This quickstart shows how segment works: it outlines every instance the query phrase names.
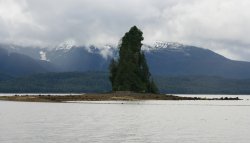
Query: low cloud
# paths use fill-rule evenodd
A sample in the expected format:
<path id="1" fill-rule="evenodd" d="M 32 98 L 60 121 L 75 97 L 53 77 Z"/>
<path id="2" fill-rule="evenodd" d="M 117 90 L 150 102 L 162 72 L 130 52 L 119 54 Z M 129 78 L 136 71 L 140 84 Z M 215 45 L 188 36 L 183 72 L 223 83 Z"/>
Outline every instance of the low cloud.
<path id="1" fill-rule="evenodd" d="M 40 59 L 44 61 L 49 61 L 47 58 L 46 53 L 44 51 L 40 51 Z"/>
<path id="2" fill-rule="evenodd" d="M 100 45 L 113 44 L 118 44 L 118 42 L 125 32 L 127 32 L 131 26 L 136 25 L 143 30 L 145 39 L 143 43 L 151 44 L 157 41 L 165 41 L 176 42 L 203 47 L 213 50 L 231 59 L 244 60 L 250 61 L 250 14 L 250 1 L 246 0 L 180 0 L 110 0 L 40 0 L 0 0 L 0 42 L 5 43 L 13 43 L 27 45 L 49 46 L 54 47 L 66 40 L 73 39 L 79 45 L 87 45 L 96 44 Z"/>

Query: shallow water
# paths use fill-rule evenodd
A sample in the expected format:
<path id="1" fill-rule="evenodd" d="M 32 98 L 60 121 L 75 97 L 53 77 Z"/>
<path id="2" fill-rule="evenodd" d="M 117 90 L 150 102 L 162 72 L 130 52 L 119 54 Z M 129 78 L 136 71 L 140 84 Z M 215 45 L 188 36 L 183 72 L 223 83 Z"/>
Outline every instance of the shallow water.
<path id="1" fill-rule="evenodd" d="M 37 95 L 35 96 L 42 95 L 59 95 L 63 96 L 70 95 L 81 95 L 85 93 L 0 93 L 0 96 L 13 96 L 17 95 L 21 96 L 30 95 L 28 96 L 33 95 Z"/>
<path id="2" fill-rule="evenodd" d="M 128 101 L 110 101 L 88 102 L 66 103 L 36 103 L 0 101 L 0 143 L 50 143 L 55 142 L 66 143 L 70 142 L 75 143 L 89 142 L 112 143 L 123 142 L 160 143 L 164 142 L 177 143 L 249 143 L 250 137 L 250 101 L 246 99 L 250 96 L 238 96 L 245 100 L 239 101 Z"/>

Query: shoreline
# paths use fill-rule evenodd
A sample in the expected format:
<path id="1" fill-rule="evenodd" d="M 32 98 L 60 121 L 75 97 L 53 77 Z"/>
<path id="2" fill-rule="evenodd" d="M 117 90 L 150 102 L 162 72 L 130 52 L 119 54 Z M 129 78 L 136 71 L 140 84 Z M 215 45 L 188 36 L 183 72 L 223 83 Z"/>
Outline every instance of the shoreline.
<path id="1" fill-rule="evenodd" d="M 150 100 L 199 100 L 243 100 L 237 97 L 223 97 L 213 98 L 193 97 L 185 97 L 172 95 L 158 94 L 143 93 L 123 92 L 115 92 L 113 93 L 90 93 L 79 95 L 74 95 L 70 94 L 66 95 L 20 95 L 16 94 L 15 96 L 0 96 L 0 100 L 5 101 L 10 101 L 31 102 L 56 102 L 61 103 L 59 102 L 76 101 L 129 101 Z"/>

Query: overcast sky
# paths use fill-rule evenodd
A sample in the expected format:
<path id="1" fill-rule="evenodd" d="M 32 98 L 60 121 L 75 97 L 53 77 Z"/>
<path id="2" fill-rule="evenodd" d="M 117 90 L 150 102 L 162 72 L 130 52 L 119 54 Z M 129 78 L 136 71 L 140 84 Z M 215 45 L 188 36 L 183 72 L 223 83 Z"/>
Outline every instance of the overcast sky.
<path id="1" fill-rule="evenodd" d="M 131 26 L 136 25 L 144 32 L 144 43 L 151 44 L 157 41 L 179 42 L 185 44 L 199 46 L 213 50 L 231 59 L 244 60 L 250 61 L 250 0 L 0 0 L 0 43 L 12 43 L 26 45 L 49 46 L 54 46 L 66 41 L 74 41 L 77 45 L 100 44 L 117 44 L 124 33 L 128 31 Z"/>

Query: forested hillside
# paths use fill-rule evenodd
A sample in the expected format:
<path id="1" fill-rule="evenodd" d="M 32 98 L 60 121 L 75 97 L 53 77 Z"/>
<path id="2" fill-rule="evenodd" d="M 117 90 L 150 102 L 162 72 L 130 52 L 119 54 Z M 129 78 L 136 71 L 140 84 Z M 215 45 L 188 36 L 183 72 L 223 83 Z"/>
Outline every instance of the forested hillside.
<path id="1" fill-rule="evenodd" d="M 10 76 L 6 76 L 4 79 L 5 76 L 0 76 L 0 93 L 64 93 L 69 93 L 102 92 L 107 92 L 111 91 L 111 85 L 109 81 L 107 72 L 86 72 L 82 73 L 78 72 L 72 72 L 68 73 L 54 73 L 38 74 L 24 77 L 14 78 Z M 154 76 L 155 81 L 161 93 L 187 94 L 191 94 L 195 93 L 198 94 L 250 94 L 250 79 L 243 79 L 245 80 L 237 79 L 230 79 L 208 76 Z"/>

